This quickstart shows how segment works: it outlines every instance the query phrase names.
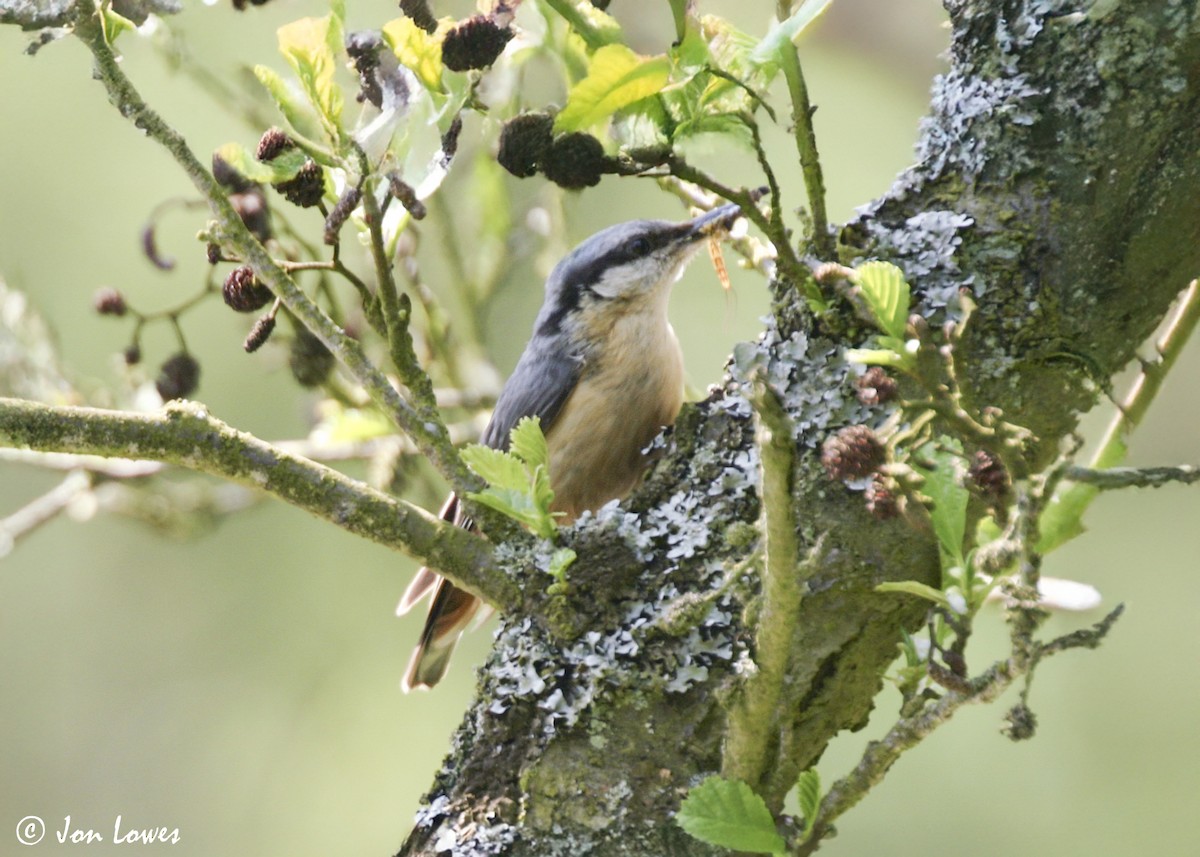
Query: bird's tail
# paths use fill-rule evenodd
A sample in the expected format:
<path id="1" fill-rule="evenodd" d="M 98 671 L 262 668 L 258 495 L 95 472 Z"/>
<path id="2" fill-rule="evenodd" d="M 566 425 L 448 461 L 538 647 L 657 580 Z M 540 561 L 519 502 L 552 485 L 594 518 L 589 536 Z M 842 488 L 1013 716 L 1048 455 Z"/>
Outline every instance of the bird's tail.
<path id="1" fill-rule="evenodd" d="M 396 615 L 404 615 L 429 592 L 434 594 L 419 641 L 413 653 L 401 685 L 405 692 L 418 688 L 428 689 L 434 686 L 444 675 L 457 642 L 478 612 L 482 602 L 474 596 L 454 586 L 428 567 L 421 567 L 402 596 Z M 452 493 L 440 511 L 440 518 L 466 528 L 471 528 L 471 521 L 460 513 L 457 497 Z"/>
<path id="2" fill-rule="evenodd" d="M 415 688 L 429 689 L 438 683 L 447 670 L 451 656 L 459 639 L 477 613 L 482 603 L 478 598 L 456 587 L 425 569 L 421 573 L 427 573 L 437 578 L 436 589 L 419 642 L 412 655 L 401 685 L 405 693 Z"/>

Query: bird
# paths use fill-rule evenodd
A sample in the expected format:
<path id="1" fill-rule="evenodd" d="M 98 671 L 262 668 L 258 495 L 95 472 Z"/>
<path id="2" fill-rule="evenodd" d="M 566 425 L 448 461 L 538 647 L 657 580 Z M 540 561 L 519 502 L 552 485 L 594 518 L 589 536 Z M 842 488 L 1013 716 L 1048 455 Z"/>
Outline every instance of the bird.
<path id="1" fill-rule="evenodd" d="M 701 245 L 724 236 L 743 213 L 737 204 L 725 204 L 687 221 L 634 220 L 605 228 L 583 241 L 553 268 L 545 284 L 545 294 L 530 339 L 500 395 L 481 441 L 488 447 L 507 450 L 511 430 L 523 416 L 538 416 L 549 450 L 549 476 L 554 498 L 551 508 L 563 525 L 629 493 L 638 482 L 648 462 L 644 450 L 663 428 L 673 424 L 683 402 L 684 373 L 681 349 L 666 312 L 672 286 Z M 426 566 L 420 568 L 399 603 L 398 616 L 408 612 L 429 593 L 433 596 L 421 635 L 402 681 L 403 691 L 432 688 L 444 676 L 456 643 L 483 605 L 478 598 L 458 588 Z M 443 519 L 465 527 L 473 526 L 453 493 L 439 512 Z"/>

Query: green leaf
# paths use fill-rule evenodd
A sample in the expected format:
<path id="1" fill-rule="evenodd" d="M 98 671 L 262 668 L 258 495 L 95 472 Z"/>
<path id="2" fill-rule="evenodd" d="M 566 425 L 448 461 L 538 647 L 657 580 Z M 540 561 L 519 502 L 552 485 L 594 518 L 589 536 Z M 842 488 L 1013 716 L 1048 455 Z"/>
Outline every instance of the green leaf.
<path id="1" fill-rule="evenodd" d="M 490 488 L 483 492 L 468 492 L 467 497 L 471 500 L 493 509 L 530 527 L 537 532 L 542 522 L 542 517 L 530 504 L 528 495 L 519 491 L 509 491 Z"/>
<path id="2" fill-rule="evenodd" d="M 576 552 L 569 548 L 560 548 L 554 552 L 551 556 L 548 568 L 548 573 L 554 577 L 560 582 L 565 582 L 565 577 L 567 569 L 572 565 L 577 558 Z"/>
<path id="3" fill-rule="evenodd" d="M 519 420 L 510 433 L 510 451 L 523 461 L 527 467 L 531 471 L 538 467 L 548 467 L 549 457 L 548 445 L 541 428 L 540 419 L 535 416 L 525 416 Z"/>
<path id="4" fill-rule="evenodd" d="M 886 593 L 895 592 L 918 596 L 949 609 L 950 604 L 945 594 L 940 590 L 926 584 L 916 581 L 893 581 L 879 584 L 875 588 L 875 592 Z"/>
<path id="5" fill-rule="evenodd" d="M 777 71 L 777 65 L 773 64 L 765 67 L 753 61 L 752 57 L 759 43 L 755 37 L 732 26 L 725 19 L 712 15 L 705 15 L 701 20 L 701 30 L 710 35 L 709 49 L 718 66 L 747 85 L 762 88 L 766 86 Z"/>
<path id="6" fill-rule="evenodd" d="M 623 45 L 613 44 L 599 48 L 592 57 L 587 76 L 570 90 L 566 105 L 556 118 L 554 128 L 556 132 L 562 133 L 587 129 L 605 120 L 615 112 L 661 91 L 668 81 L 671 64 L 664 54 L 649 59 L 641 57 Z"/>
<path id="7" fill-rule="evenodd" d="M 782 49 L 790 48 L 803 31 L 827 8 L 832 0 L 807 0 L 785 20 L 775 22 L 768 31 L 766 35 L 758 44 L 751 55 L 751 60 L 758 65 L 780 63 Z"/>
<path id="8" fill-rule="evenodd" d="M 676 43 L 683 41 L 688 31 L 687 22 L 687 8 L 689 4 L 689 0 L 667 0 L 670 4 L 676 32 Z"/>
<path id="9" fill-rule="evenodd" d="M 136 30 L 136 25 L 129 19 L 114 11 L 109 4 L 103 4 L 100 10 L 104 41 L 111 46 L 123 32 Z"/>
<path id="10" fill-rule="evenodd" d="M 555 516 L 550 510 L 554 497 L 548 470 L 548 447 L 537 417 L 524 417 L 511 431 L 509 452 L 477 444 L 468 445 L 462 452 L 463 459 L 471 469 L 490 484 L 484 492 L 467 495 L 472 499 L 497 510 L 524 523 L 542 538 L 553 538 L 557 528 Z"/>
<path id="11" fill-rule="evenodd" d="M 814 822 L 818 814 L 822 796 L 819 773 L 814 767 L 799 774 L 797 782 L 797 795 L 800 812 L 806 823 L 806 832 L 811 831 Z"/>
<path id="12" fill-rule="evenodd" d="M 904 366 L 908 362 L 906 356 L 891 349 L 850 349 L 845 352 L 846 361 L 866 365 L 897 366 Z"/>
<path id="13" fill-rule="evenodd" d="M 680 123 L 674 130 L 673 141 L 678 142 L 708 134 L 717 135 L 748 147 L 752 147 L 753 139 L 750 129 L 739 114 L 711 114 L 698 116 Z"/>
<path id="14" fill-rule="evenodd" d="M 236 143 L 228 143 L 218 148 L 215 153 L 248 180 L 261 183 L 274 183 L 283 182 L 295 177 L 308 158 L 306 153 L 298 148 L 290 148 L 268 163 L 257 161 L 244 147 Z"/>
<path id="15" fill-rule="evenodd" d="M 493 487 L 502 490 L 529 492 L 529 475 L 521 461 L 511 454 L 479 444 L 470 444 L 462 450 L 461 455 L 466 464 Z"/>
<path id="16" fill-rule="evenodd" d="M 711 776 L 697 786 L 691 789 L 675 817 L 676 823 L 692 836 L 704 842 L 742 852 L 780 854 L 787 845 L 776 829 L 775 822 L 764 801 L 744 782 L 727 780 L 717 776 Z"/>
<path id="17" fill-rule="evenodd" d="M 956 441 L 944 436 L 934 445 L 927 446 L 924 451 L 935 462 L 932 470 L 917 466 L 925 479 L 921 491 L 932 500 L 932 507 L 929 511 L 933 528 L 943 550 L 943 567 L 964 567 L 963 549 L 969 491 L 962 483 L 961 474 L 962 459 L 960 449 Z"/>
<path id="18" fill-rule="evenodd" d="M 690 27 L 676 44 L 671 47 L 669 53 L 677 68 L 694 72 L 703 68 L 712 62 L 712 55 L 708 45 L 701 33 Z"/>
<path id="19" fill-rule="evenodd" d="M 887 335 L 903 340 L 905 333 L 910 300 L 910 288 L 899 268 L 889 263 L 878 261 L 870 261 L 856 267 L 854 278 L 879 328 Z"/>
<path id="20" fill-rule="evenodd" d="M 315 115 L 308 107 L 297 101 L 287 83 L 278 73 L 266 66 L 258 65 L 254 69 L 255 76 L 267 91 L 292 129 L 304 136 L 312 136 L 320 131 Z"/>
<path id="21" fill-rule="evenodd" d="M 428 34 L 407 17 L 402 17 L 383 24 L 382 31 L 384 38 L 400 63 L 412 71 L 429 92 L 445 93 L 442 81 L 442 69 L 441 26 L 436 34 Z"/>
<path id="22" fill-rule="evenodd" d="M 333 80 L 342 44 L 341 22 L 334 14 L 320 18 L 303 18 L 280 27 L 277 32 L 280 51 L 298 77 L 311 103 L 321 118 L 328 138 L 336 144 L 344 135 L 341 122 L 343 99 L 342 91 Z"/>
<path id="23" fill-rule="evenodd" d="M 1099 493 L 1098 489 L 1092 485 L 1079 483 L 1074 485 L 1056 495 L 1046 507 L 1039 521 L 1040 536 L 1036 548 L 1039 553 L 1046 554 L 1082 534 L 1085 530 L 1082 520 L 1084 514 Z"/>

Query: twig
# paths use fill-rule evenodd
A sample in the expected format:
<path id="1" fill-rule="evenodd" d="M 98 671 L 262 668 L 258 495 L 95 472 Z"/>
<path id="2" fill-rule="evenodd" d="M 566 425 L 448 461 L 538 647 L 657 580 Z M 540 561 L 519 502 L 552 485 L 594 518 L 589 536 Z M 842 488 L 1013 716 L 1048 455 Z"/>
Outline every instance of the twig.
<path id="1" fill-rule="evenodd" d="M 1109 426 L 1087 468 L 1081 472 L 1112 471 L 1126 459 L 1127 451 L 1126 438 L 1141 422 L 1159 391 L 1163 381 L 1177 361 L 1200 321 L 1200 280 L 1193 280 L 1182 294 L 1174 316 L 1155 346 L 1159 359 L 1153 362 L 1142 361 L 1142 370 Z M 1082 517 L 1100 492 L 1111 486 L 1100 484 L 1104 479 L 1097 477 L 1076 480 L 1076 484 L 1060 494 L 1059 502 L 1047 512 L 1057 518 L 1053 525 L 1043 527 L 1044 531 L 1056 533 L 1055 541 L 1038 546 L 1045 553 L 1083 532 Z"/>
<path id="2" fill-rule="evenodd" d="M 459 328 L 465 341 L 477 346 L 484 341 L 481 333 L 482 321 L 487 309 L 488 297 L 481 286 L 470 273 L 464 263 L 466 257 L 459 242 L 457 225 L 443 195 L 438 193 L 430 199 L 430 210 L 438 222 L 437 232 L 442 244 L 442 254 L 449 269 L 449 277 L 461 297 L 461 305 L 467 308 L 461 315 Z"/>
<path id="3" fill-rule="evenodd" d="M 254 270 L 257 278 L 282 299 L 287 308 L 343 362 L 347 369 L 377 405 L 409 435 L 457 491 L 480 490 L 483 482 L 468 470 L 455 451 L 440 420 L 424 419 L 425 414 L 405 401 L 382 373 L 373 365 L 358 342 L 348 336 L 296 286 L 290 277 L 277 266 L 262 245 L 251 235 L 208 170 L 197 159 L 182 136 L 149 107 L 121 69 L 105 38 L 96 14 L 81 16 L 73 31 L 89 49 L 95 58 L 97 75 L 120 113 L 162 146 L 171 154 L 212 208 L 222 236 Z"/>
<path id="4" fill-rule="evenodd" d="M 747 233 L 738 238 L 726 239 L 735 252 L 742 256 L 752 269 L 769 278 L 773 277 L 776 264 L 776 255 L 773 245 L 760 241 Z M 707 211 L 720 204 L 720 198 L 715 194 L 674 176 L 664 176 L 659 178 L 659 185 L 688 205 Z"/>
<path id="5" fill-rule="evenodd" d="M 460 587 L 504 611 L 520 605 L 519 592 L 511 577 L 493 564 L 492 549 L 484 539 L 440 520 L 421 508 L 389 496 L 324 465 L 285 453 L 265 441 L 235 430 L 209 415 L 201 404 L 172 402 L 161 413 L 147 414 L 74 407 L 56 407 L 18 399 L 0 398 L 0 443 L 53 452 L 82 453 L 123 458 L 152 459 L 173 463 L 267 492 L 355 534 L 410 555 L 434 567 Z"/>
<path id="6" fill-rule="evenodd" d="M 781 704 L 792 659 L 793 642 L 806 578 L 797 568 L 799 551 L 792 493 L 795 450 L 790 419 L 773 391 L 761 380 L 757 380 L 751 398 L 758 417 L 757 441 L 762 469 L 761 501 L 763 509 L 764 555 L 762 606 L 755 625 L 755 662 L 758 670 L 747 678 L 729 713 L 722 768 L 722 776 L 743 781 L 777 807 L 786 792 L 764 795 L 764 785 L 778 754 L 780 714 L 791 707 Z M 820 550 L 819 543 L 808 560 L 810 565 Z"/>
<path id="7" fill-rule="evenodd" d="M 594 50 L 613 41 L 600 30 L 591 24 L 578 9 L 572 0 L 546 0 L 547 5 L 566 21 L 573 30 L 583 39 L 589 50 Z"/>
<path id="8" fill-rule="evenodd" d="M 373 190 L 369 185 L 362 196 L 364 218 L 369 227 L 371 252 L 376 274 L 377 290 L 386 327 L 391 358 L 403 382 L 413 395 L 419 418 L 439 427 L 444 435 L 445 429 L 438 411 L 431 379 L 420 365 L 416 355 L 411 330 L 411 300 L 399 295 L 393 270 L 392 260 L 386 252 L 382 226 L 383 217 Z M 358 152 L 364 172 L 369 168 L 365 153 L 359 148 Z"/>
<path id="9" fill-rule="evenodd" d="M 1078 466 L 1069 467 L 1065 474 L 1065 479 L 1090 485 L 1100 491 L 1136 487 L 1146 487 L 1157 488 L 1172 483 L 1191 484 L 1200 481 L 1200 465 L 1181 465 L 1143 468 L 1123 467 L 1115 467 L 1104 470 L 1099 470 Z"/>
<path id="10" fill-rule="evenodd" d="M 1113 467 L 1123 461 L 1127 452 L 1125 437 L 1141 422 L 1159 391 L 1163 381 L 1179 357 L 1200 321 L 1200 280 L 1193 280 L 1182 295 L 1174 317 L 1155 346 L 1160 359 L 1153 362 L 1142 362 L 1142 370 L 1126 398 L 1119 406 L 1118 413 L 1109 426 L 1090 464 L 1091 469 L 1101 470 Z"/>
<path id="11" fill-rule="evenodd" d="M 804 857 L 813 853 L 829 833 L 835 820 L 858 803 L 886 774 L 903 753 L 917 744 L 950 719 L 963 705 L 990 702 L 996 699 L 1027 671 L 1032 662 L 1022 667 L 1013 657 L 996 662 L 982 675 L 969 681 L 962 690 L 950 690 L 936 703 L 911 716 L 901 718 L 881 740 L 870 743 L 859 762 L 850 773 L 833 784 L 822 800 L 816 818 L 810 821 L 810 835 L 792 852 L 795 857 Z M 1122 605 L 1091 628 L 1066 635 L 1039 647 L 1039 659 L 1072 648 L 1085 647 L 1094 648 L 1104 639 L 1123 610 Z"/>
<path id="12" fill-rule="evenodd" d="M 81 470 L 73 470 L 56 486 L 12 514 L 0 520 L 0 559 L 6 556 L 13 548 L 17 540 L 58 516 L 77 496 L 91 488 L 91 479 L 89 474 Z"/>
<path id="13" fill-rule="evenodd" d="M 0 462 L 20 463 L 49 470 L 64 471 L 82 470 L 115 479 L 141 478 L 161 472 L 165 466 L 162 462 L 116 458 L 109 458 L 93 455 L 0 447 Z"/>
<path id="14" fill-rule="evenodd" d="M 667 163 L 671 175 L 701 187 L 741 207 L 748 218 L 764 233 L 774 246 L 777 256 L 777 265 L 783 278 L 801 288 L 810 306 L 818 312 L 827 306 L 808 267 L 801 261 L 789 239 L 786 227 L 781 220 L 767 218 L 758 208 L 750 191 L 744 188 L 738 189 L 725 185 L 677 155 L 673 155 Z"/>
<path id="15" fill-rule="evenodd" d="M 791 114 L 796 144 L 800 159 L 813 227 L 813 245 L 818 257 L 827 262 L 835 259 L 835 249 L 832 235 L 829 229 L 825 200 L 825 188 L 812 121 L 814 109 L 811 105 L 799 58 L 798 49 L 790 41 L 781 49 L 782 68 L 791 100 L 792 109 Z M 786 20 L 790 12 L 790 0 L 778 0 L 777 16 L 780 21 Z"/>

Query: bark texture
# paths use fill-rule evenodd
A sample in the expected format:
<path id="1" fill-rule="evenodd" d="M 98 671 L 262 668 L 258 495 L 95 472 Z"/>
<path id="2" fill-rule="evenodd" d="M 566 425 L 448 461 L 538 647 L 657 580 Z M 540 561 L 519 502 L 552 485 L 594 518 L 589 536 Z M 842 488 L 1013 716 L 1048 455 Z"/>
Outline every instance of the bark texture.
<path id="1" fill-rule="evenodd" d="M 771 740 L 779 758 L 763 790 L 775 808 L 798 772 L 817 760 L 834 734 L 864 724 L 902 629 L 920 622 L 926 608 L 916 599 L 874 593 L 882 580 L 939 581 L 935 541 L 900 520 L 878 523 L 866 513 L 861 493 L 829 480 L 818 463 L 822 440 L 843 425 L 882 419 L 857 402 L 843 351 L 855 345 L 813 327 L 792 285 L 777 283 L 775 324 L 735 351 L 722 391 L 684 412 L 668 452 L 632 503 L 586 518 L 566 536 L 579 555 L 562 598 L 588 608 L 586 628 L 569 635 L 549 619 L 512 618 L 502 627 L 471 706 L 401 855 L 662 855 L 715 853 L 679 830 L 670 819 L 688 786 L 720 768 L 726 708 L 751 660 L 752 582 L 696 607 L 757 546 L 758 464 L 747 379 L 762 371 L 791 418 L 797 450 L 794 505 L 801 546 L 823 545 L 809 569 L 785 703 L 791 717 Z M 997 407 L 1038 435 L 1029 463 L 1044 464 L 1200 268 L 1200 29 L 1195 0 L 1064 2 L 1056 0 L 946 0 L 953 24 L 952 70 L 937 80 L 919 146 L 919 163 L 839 236 L 846 254 L 885 259 L 902 266 L 932 327 L 959 316 L 963 290 L 979 304 L 960 347 L 967 374 L 962 380 L 974 408 Z"/>

